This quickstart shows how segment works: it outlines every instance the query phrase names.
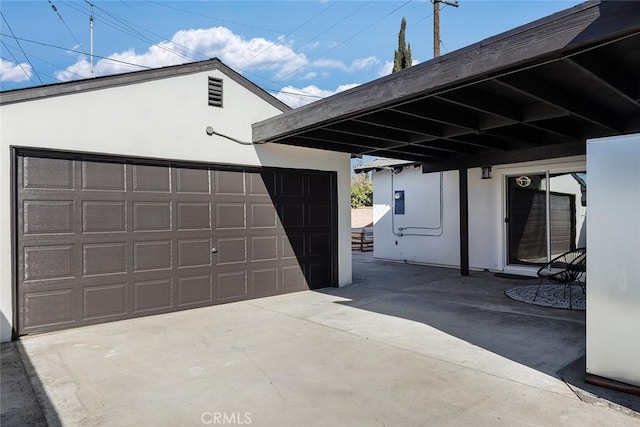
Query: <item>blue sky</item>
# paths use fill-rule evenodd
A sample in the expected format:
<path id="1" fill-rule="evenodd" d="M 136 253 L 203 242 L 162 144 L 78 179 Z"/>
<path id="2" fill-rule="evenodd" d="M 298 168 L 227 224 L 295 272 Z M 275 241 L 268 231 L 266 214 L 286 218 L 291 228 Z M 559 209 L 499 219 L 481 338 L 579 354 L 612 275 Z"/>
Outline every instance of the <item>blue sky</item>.
<path id="1" fill-rule="evenodd" d="M 295 107 L 369 81 L 389 73 L 401 18 L 407 18 L 407 41 L 411 44 L 414 60 L 422 62 L 433 56 L 433 6 L 428 0 L 396 1 L 154 1 L 95 0 L 93 4 L 95 69 L 94 76 L 104 75 L 189 62 L 215 56 L 288 104 Z M 7 90 L 90 77 L 89 53 L 90 49 L 89 20 L 93 10 L 88 1 L 36 0 L 4 1 L 0 3 L 2 13 L 0 55 L 0 82 L 2 90 Z M 441 12 L 441 53 L 447 53 L 520 25 L 581 3 L 577 1 L 541 0 L 504 1 L 459 0 L 460 8 L 444 7 Z"/>

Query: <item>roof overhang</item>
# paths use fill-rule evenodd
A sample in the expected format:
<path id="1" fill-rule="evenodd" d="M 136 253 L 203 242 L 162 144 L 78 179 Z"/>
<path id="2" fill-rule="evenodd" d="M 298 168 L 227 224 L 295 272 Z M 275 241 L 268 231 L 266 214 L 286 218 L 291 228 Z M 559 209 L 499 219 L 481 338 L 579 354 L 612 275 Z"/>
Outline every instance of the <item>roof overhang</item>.
<path id="1" fill-rule="evenodd" d="M 640 1 L 599 1 L 585 3 L 453 52 L 253 125 L 253 141 L 278 143 L 423 162 L 428 171 L 443 170 L 584 154 L 586 139 L 640 132 Z"/>

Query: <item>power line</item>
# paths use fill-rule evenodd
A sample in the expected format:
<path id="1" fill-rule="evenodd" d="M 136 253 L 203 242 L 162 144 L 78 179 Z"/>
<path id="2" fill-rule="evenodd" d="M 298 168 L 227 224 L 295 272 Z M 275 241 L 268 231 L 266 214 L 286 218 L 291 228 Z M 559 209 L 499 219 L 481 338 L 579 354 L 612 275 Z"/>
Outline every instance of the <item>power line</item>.
<path id="1" fill-rule="evenodd" d="M 52 76 L 46 74 L 42 74 L 43 77 L 46 77 L 53 81 L 56 79 Z M 0 57 L 2 60 L 11 62 L 10 60 L 5 57 L 0 56 Z M 38 58 L 31 54 L 29 56 L 33 58 L 39 59 Z M 5 47 L 7 47 L 6 44 Z M 9 51 L 8 48 L 7 51 Z"/>
<path id="2" fill-rule="evenodd" d="M 300 49 L 309 44 L 313 41 L 319 38 L 319 37 L 338 25 L 361 10 L 368 5 L 373 2 L 369 1 L 334 23 L 334 24 L 317 34 L 311 38 L 305 43 L 298 48 Z M 273 80 L 268 80 L 275 83 L 279 82 L 283 80 L 306 66 L 305 63 L 285 76 L 275 81 Z M 289 57 L 295 53 L 291 52 L 277 59 L 277 61 L 281 61 Z M 263 71 L 268 67 L 266 66 L 259 69 L 258 71 Z"/>
<path id="3" fill-rule="evenodd" d="M 203 54 L 188 47 L 175 42 L 159 34 L 155 33 L 121 17 L 103 8 L 93 4 L 86 0 L 84 1 L 104 14 L 100 16 L 106 25 L 134 38 L 149 44 L 156 46 L 160 49 L 167 51 L 185 59 L 192 61 L 204 58 L 208 58 L 207 55 Z M 199 55 L 202 58 L 197 58 L 186 54 L 170 47 L 164 43 L 169 43 Z M 158 37 L 160 41 L 156 41 L 148 37 L 138 29 Z M 75 9 L 85 13 L 89 13 L 81 7 L 76 6 Z"/>
<path id="4" fill-rule="evenodd" d="M 221 22 L 228 23 L 245 27 L 250 28 L 266 31 L 280 35 L 283 32 L 275 30 L 262 27 L 245 24 L 238 22 L 217 18 L 212 16 L 198 13 L 183 9 L 167 4 L 157 1 L 147 0 L 147 2 L 160 6 L 168 8 L 179 11 L 184 13 L 206 18 Z"/>
<path id="5" fill-rule="evenodd" d="M 263 89 L 277 93 L 284 93 L 289 95 L 307 99 L 311 98 L 320 99 L 323 97 L 305 93 L 304 92 L 300 93 L 291 92 L 269 88 L 265 88 Z M 32 40 L 14 37 L 17 43 L 18 39 L 19 39 L 25 42 L 40 45 L 51 48 L 73 52 L 80 53 L 79 51 Z M 146 69 L 152 69 L 153 67 L 146 66 L 116 59 L 95 55 L 97 57 L 105 60 Z M 70 73 L 82 78 L 85 77 L 76 73 L 50 63 L 54 67 Z M 48 62 L 44 60 L 32 55 L 31 56 L 44 62 Z M 4 33 L 0 33 L 0 36 L 10 37 Z M 8 48 L 9 46 L 2 40 L 3 45 Z M 6 50 L 11 54 L 10 48 Z M 56 78 L 51 77 L 52 81 Z"/>
<path id="6" fill-rule="evenodd" d="M 18 38 L 15 35 L 3 13 L 0 10 L 0 14 L 1 16 L 3 21 L 6 23 L 7 27 L 11 33 L 11 34 L 16 41 L 20 49 L 28 63 L 31 67 L 31 69 L 35 74 L 42 85 L 43 84 L 44 84 L 38 73 L 34 67 L 31 63 L 26 53 L 19 42 Z"/>
<path id="7" fill-rule="evenodd" d="M 107 15 L 107 25 L 132 37 L 145 42 L 172 52 L 189 60 L 196 60 L 196 58 L 185 56 L 179 52 L 161 45 L 159 43 L 144 36 L 145 35 L 131 26 L 136 27 L 161 39 L 161 43 L 167 40 L 167 38 L 142 27 L 132 22 L 118 16 L 100 7 L 94 5 L 87 0 L 84 0 L 88 5 L 93 6 L 103 12 Z M 170 40 L 170 43 L 202 56 L 204 58 L 208 58 L 208 56 L 189 47 Z M 369 2 L 324 31 L 316 36 L 316 38 L 325 33 L 339 23 L 356 13 L 365 6 L 372 2 Z M 313 16 L 290 32 L 289 35 L 322 13 L 335 3 L 334 1 L 332 4 Z M 278 82 L 253 73 L 243 70 L 244 74 L 250 75 L 262 80 L 274 83 Z M 85 13 L 89 11 L 78 5 L 75 9 Z M 305 97 L 304 92 L 300 94 L 289 93 L 293 96 Z M 270 46 L 259 52 L 255 56 L 265 51 L 276 44 L 272 43 Z M 240 70 L 242 66 L 248 61 L 234 67 Z M 306 96 L 317 98 L 322 98 L 311 94 L 306 94 Z M 291 54 L 279 58 L 280 61 Z M 276 90 L 275 92 L 282 92 Z"/>
<path id="8" fill-rule="evenodd" d="M 336 4 L 336 1 L 334 1 L 323 9 L 296 27 L 288 33 L 281 37 L 285 38 L 292 34 L 296 31 L 301 28 Z M 253 55 L 253 56 L 249 58 L 242 63 L 238 65 L 239 70 L 244 64 L 249 62 L 256 57 L 260 55 L 271 48 L 276 45 L 276 42 L 272 42 L 269 46 Z"/>
<path id="9" fill-rule="evenodd" d="M 165 45 L 160 45 L 148 37 L 138 29 L 166 40 L 163 36 L 148 30 L 130 21 L 124 19 L 102 8 L 96 6 L 104 15 L 105 22 L 110 26 L 130 36 L 164 49 L 190 60 L 195 59 Z M 321 54 L 325 54 L 348 42 L 354 38 L 396 11 L 413 1 L 409 0 L 366 27 Z M 370 2 L 365 4 L 315 36 L 312 40 L 308 41 L 305 45 L 318 38 L 340 23 L 367 6 Z M 319 99 L 323 97 L 303 92 L 297 93 L 280 90 L 272 91 L 278 93 L 284 93 L 288 95 L 306 99 Z M 78 51 L 28 39 L 20 39 L 13 34 L 13 38 L 17 41 L 21 40 L 57 49 L 86 54 Z M 150 67 L 134 63 L 96 55 L 98 58 L 135 67 L 149 69 Z M 276 81 L 247 71 L 243 73 L 255 76 L 261 80 L 277 83 L 283 80 L 305 66 L 306 64 Z M 291 34 L 296 31 L 331 7 L 334 2 L 313 16 L 287 34 Z M 171 6 L 161 5 L 176 10 L 221 21 L 235 23 L 232 21 L 226 21 L 209 16 L 195 13 Z M 236 67 L 239 69 L 250 60 L 276 45 L 276 42 L 272 44 Z M 89 11 L 80 4 L 69 3 L 69 6 L 84 13 Z M 205 57 L 206 55 L 170 40 L 172 44 Z M 293 53 L 289 53 L 277 60 L 282 61 Z M 79 75 L 67 69 L 65 70 L 79 77 Z M 161 4 L 149 0 L 150 3 Z M 234 23 L 239 25 L 248 26 L 244 24 Z M 85 0 L 87 4 L 92 5 L 91 3 Z M 268 29 L 260 28 L 264 30 L 273 31 Z"/>
<path id="10" fill-rule="evenodd" d="M 43 46 L 75 53 L 83 53 L 83 52 L 76 50 L 50 44 L 33 40 L 11 36 L 5 33 L 0 33 L 0 36 L 10 37 L 14 38 L 17 42 L 22 41 Z M 147 69 L 152 69 L 153 67 L 142 65 L 107 57 L 97 55 L 93 55 L 96 57 L 105 60 L 131 66 L 136 67 Z"/>
<path id="11" fill-rule="evenodd" d="M 33 54 L 29 54 L 30 57 L 48 65 L 59 70 L 67 72 L 76 76 L 82 79 L 86 77 L 82 75 L 81 75 L 66 68 L 64 68 L 53 63 L 50 60 L 44 59 L 40 57 Z M 8 45 L 4 42 L 1 43 L 7 48 L 7 51 L 11 53 L 10 48 L 12 48 L 16 49 L 16 47 Z M 54 77 L 50 76 L 52 80 L 56 80 Z"/>
<path id="12" fill-rule="evenodd" d="M 2 44 L 9 53 L 13 59 L 17 66 L 19 66 L 21 70 L 25 73 L 29 80 L 35 84 L 35 82 L 33 79 L 31 74 L 25 70 L 25 69 L 22 64 L 15 56 L 8 46 L 4 41 L 1 41 Z"/>
<path id="13" fill-rule="evenodd" d="M 392 10 L 377 20 L 365 27 L 348 38 L 337 44 L 331 48 L 323 52 L 321 55 L 324 55 L 334 50 L 340 46 L 348 42 L 365 31 L 384 19 L 407 5 L 414 0 L 408 0 Z M 298 71 L 304 67 L 304 65 L 297 68 L 281 78 L 277 81 L 281 81 L 285 79 Z"/>
<path id="14" fill-rule="evenodd" d="M 51 7 L 51 8 L 56 14 L 65 27 L 71 35 L 77 44 L 81 49 L 84 53 L 84 49 L 81 42 L 80 42 L 71 29 L 67 24 L 60 13 L 57 8 L 51 0 L 47 0 Z"/>

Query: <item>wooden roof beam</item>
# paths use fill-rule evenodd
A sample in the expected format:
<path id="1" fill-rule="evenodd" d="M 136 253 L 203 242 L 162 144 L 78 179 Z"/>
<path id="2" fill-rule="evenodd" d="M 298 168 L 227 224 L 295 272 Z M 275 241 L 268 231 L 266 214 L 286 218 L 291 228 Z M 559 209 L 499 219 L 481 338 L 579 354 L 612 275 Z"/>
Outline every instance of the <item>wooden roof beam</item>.
<path id="1" fill-rule="evenodd" d="M 613 116 L 608 112 L 600 108 L 593 103 L 582 99 L 576 94 L 568 93 L 561 89 L 541 80 L 521 74 L 498 78 L 493 80 L 494 82 L 543 102 L 562 109 L 573 115 L 590 122 L 606 128 L 618 133 L 622 133 L 624 127 L 621 120 Z"/>
<path id="2" fill-rule="evenodd" d="M 563 60 L 568 64 L 590 75 L 603 85 L 614 91 L 620 96 L 637 107 L 640 107 L 640 78 L 637 76 L 632 76 L 624 73 L 625 68 L 611 62 L 611 59 L 583 57 L 577 57 L 568 58 Z"/>

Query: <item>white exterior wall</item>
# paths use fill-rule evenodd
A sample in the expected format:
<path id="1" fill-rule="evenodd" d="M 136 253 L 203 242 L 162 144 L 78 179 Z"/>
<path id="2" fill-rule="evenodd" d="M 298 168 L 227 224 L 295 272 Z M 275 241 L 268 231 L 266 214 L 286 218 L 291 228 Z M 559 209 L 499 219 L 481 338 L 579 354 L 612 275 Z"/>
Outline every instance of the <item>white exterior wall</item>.
<path id="1" fill-rule="evenodd" d="M 410 226 L 435 227 L 439 226 L 439 173 L 423 174 L 420 167 L 404 169 L 393 176 L 393 189 L 391 185 L 392 171 L 384 170 L 373 173 L 374 193 L 374 257 L 383 259 L 459 268 L 459 194 L 458 171 L 443 172 L 443 226 L 442 230 L 402 230 L 403 236 L 395 235 L 392 231 L 393 190 L 405 191 L 405 215 L 397 215 L 393 218 L 396 234 L 398 227 Z M 477 270 L 503 271 L 516 274 L 535 275 L 536 268 L 506 265 L 506 226 L 504 220 L 506 213 L 506 176 L 549 172 L 558 173 L 584 171 L 586 167 L 586 156 L 496 166 L 492 168 L 492 179 L 482 180 L 480 167 L 468 170 L 469 230 L 469 268 Z M 586 211 L 580 206 L 580 187 L 573 179 L 574 184 L 567 183 L 559 190 L 576 193 L 578 227 L 584 220 Z M 434 236 L 412 236 L 406 235 L 413 232 L 423 234 L 437 234 Z M 559 179 L 554 178 L 553 185 L 559 184 Z"/>
<path id="2" fill-rule="evenodd" d="M 278 167 L 336 171 L 338 176 L 338 239 L 339 285 L 351 283 L 350 216 L 350 158 L 348 154 L 273 144 L 254 146 L 244 146 L 223 138 L 205 135 L 206 126 L 213 126 L 216 131 L 250 142 L 252 135 L 251 124 L 279 114 L 279 110 L 218 70 L 213 70 L 134 84 L 0 106 L 0 234 L 2 238 L 0 248 L 0 341 L 11 340 L 12 302 L 15 296 L 12 288 L 10 167 L 12 146 L 142 157 L 237 165 Z M 222 78 L 224 82 L 224 109 L 207 106 L 208 76 Z"/>
<path id="3" fill-rule="evenodd" d="M 588 373 L 635 385 L 640 386 L 640 225 L 638 218 L 640 207 L 640 134 L 630 136 L 590 140 L 587 144 L 589 187 L 588 255 L 587 260 L 588 279 L 587 284 L 587 351 L 586 368 Z"/>
<path id="4" fill-rule="evenodd" d="M 423 174 L 421 167 L 408 167 L 396 174 L 388 170 L 373 173 L 374 202 L 374 257 L 383 259 L 448 266 L 459 266 L 459 208 L 458 175 L 457 171 L 443 173 L 443 210 L 442 227 L 440 227 L 440 173 Z M 393 215 L 393 190 L 405 190 L 405 215 Z M 412 228 L 398 232 L 399 227 L 426 227 L 430 229 Z M 393 188 L 390 184 L 393 176 Z"/>

